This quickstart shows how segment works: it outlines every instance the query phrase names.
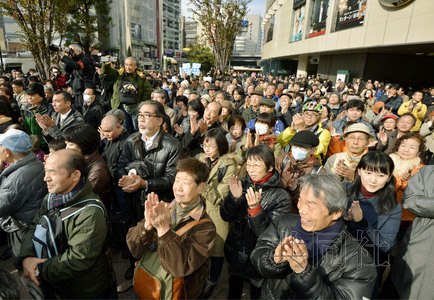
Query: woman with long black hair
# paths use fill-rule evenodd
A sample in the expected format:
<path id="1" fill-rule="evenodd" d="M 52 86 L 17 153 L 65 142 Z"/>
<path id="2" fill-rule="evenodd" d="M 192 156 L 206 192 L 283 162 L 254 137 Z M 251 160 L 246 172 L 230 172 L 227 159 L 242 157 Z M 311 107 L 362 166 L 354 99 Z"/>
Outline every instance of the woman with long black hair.
<path id="1" fill-rule="evenodd" d="M 359 162 L 356 168 L 355 181 L 351 184 L 347 183 L 346 186 L 348 197 L 347 228 L 349 232 L 361 242 L 366 249 L 370 252 L 374 259 L 374 263 L 378 266 L 377 270 L 378 275 L 372 298 L 377 298 L 378 293 L 381 283 L 384 267 L 380 267 L 387 259 L 387 255 L 395 243 L 401 220 L 402 210 L 396 198 L 395 185 L 395 179 L 393 175 L 394 168 L 394 164 L 391 158 L 385 153 L 378 151 L 373 151 L 365 154 Z"/>

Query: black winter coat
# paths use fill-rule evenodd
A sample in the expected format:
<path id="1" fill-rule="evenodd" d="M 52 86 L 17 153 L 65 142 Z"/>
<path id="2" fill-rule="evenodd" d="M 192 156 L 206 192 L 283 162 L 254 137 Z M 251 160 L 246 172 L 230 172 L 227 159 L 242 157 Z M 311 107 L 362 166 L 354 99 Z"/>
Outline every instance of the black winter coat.
<path id="1" fill-rule="evenodd" d="M 291 208 L 291 200 L 289 194 L 283 187 L 278 173 L 274 170 L 274 174 L 266 183 L 259 185 L 255 185 L 248 176 L 242 181 L 243 191 L 243 196 L 239 199 L 234 198 L 230 192 L 228 196 L 220 207 L 220 213 L 223 220 L 229 222 L 234 222 L 233 226 L 230 230 L 224 246 L 225 256 L 230 266 L 230 273 L 235 274 L 248 280 L 253 284 L 260 286 L 261 277 L 253 268 L 248 258 L 255 246 L 257 238 L 266 230 L 269 225 L 282 215 L 289 213 Z M 246 192 L 249 187 L 253 187 L 257 190 L 262 189 L 261 204 L 262 211 L 253 217 L 248 214 L 248 205 L 245 196 Z"/>
<path id="2" fill-rule="evenodd" d="M 145 149 L 144 143 L 141 138 L 141 133 L 139 132 L 130 135 L 128 139 L 125 143 L 119 158 L 117 171 L 119 176 L 127 175 L 130 169 L 136 169 L 138 175 L 147 180 L 148 184 L 147 192 L 155 192 L 161 199 L 169 202 L 173 200 L 172 186 L 174 181 L 176 170 L 176 164 L 181 152 L 181 148 L 178 141 L 172 136 L 161 130 L 148 150 Z"/>
<path id="3" fill-rule="evenodd" d="M 309 263 L 306 270 L 300 273 L 293 273 L 288 263 L 276 264 L 273 259 L 275 249 L 296 224 L 300 216 L 288 214 L 283 216 L 270 226 L 259 238 L 251 256 L 251 260 L 255 268 L 267 280 L 262 289 L 261 299 L 362 299 L 371 297 L 376 277 L 376 271 L 372 258 L 344 227 L 341 232 L 340 237 L 330 246 L 325 254 L 318 260 L 316 267 Z"/>

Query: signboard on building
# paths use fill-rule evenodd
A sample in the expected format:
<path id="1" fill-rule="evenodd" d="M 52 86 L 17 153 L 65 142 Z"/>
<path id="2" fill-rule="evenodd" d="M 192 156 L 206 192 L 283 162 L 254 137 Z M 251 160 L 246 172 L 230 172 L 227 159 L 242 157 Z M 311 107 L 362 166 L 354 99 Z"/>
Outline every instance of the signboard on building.
<path id="1" fill-rule="evenodd" d="M 201 65 L 200 63 L 192 63 L 192 67 L 191 71 L 193 75 L 198 76 L 200 75 L 200 71 Z"/>
<path id="2" fill-rule="evenodd" d="M 294 0 L 293 7 L 293 9 L 296 9 L 301 6 L 305 4 L 306 2 L 306 0 Z"/>
<path id="3" fill-rule="evenodd" d="M 310 19 L 310 27 L 309 32 L 306 37 L 314 37 L 316 36 L 325 34 L 326 30 L 326 26 L 327 14 L 329 4 L 329 0 L 313 0 L 312 7 L 312 11 Z"/>
<path id="4" fill-rule="evenodd" d="M 294 17 L 293 28 L 291 37 L 290 41 L 293 42 L 299 41 L 302 39 L 303 35 L 303 30 L 305 22 L 305 5 L 304 5 L 300 7 L 299 7 L 295 10 L 294 11 Z"/>
<path id="5" fill-rule="evenodd" d="M 337 0 L 338 5 L 337 10 L 336 25 L 335 30 L 339 30 L 363 25 L 366 11 L 367 0 Z"/>

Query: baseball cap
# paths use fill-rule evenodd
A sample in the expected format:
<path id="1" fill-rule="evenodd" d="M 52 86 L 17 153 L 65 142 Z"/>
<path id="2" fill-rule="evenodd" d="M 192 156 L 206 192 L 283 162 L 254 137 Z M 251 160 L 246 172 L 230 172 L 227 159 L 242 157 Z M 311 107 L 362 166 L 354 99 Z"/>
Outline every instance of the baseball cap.
<path id="1" fill-rule="evenodd" d="M 32 146 L 31 140 L 29 135 L 26 133 L 20 130 L 16 129 L 8 129 L 4 134 L 0 134 L 0 145 L 4 147 L 13 152 L 19 153 L 23 153 L 28 152 L 31 150 Z"/>

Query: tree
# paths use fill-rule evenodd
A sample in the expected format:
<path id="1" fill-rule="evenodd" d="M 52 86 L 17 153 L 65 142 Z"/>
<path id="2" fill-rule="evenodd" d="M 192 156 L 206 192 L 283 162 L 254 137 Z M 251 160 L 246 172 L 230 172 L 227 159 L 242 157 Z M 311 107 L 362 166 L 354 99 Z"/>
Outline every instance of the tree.
<path id="1" fill-rule="evenodd" d="M 88 55 L 93 48 L 99 49 L 104 43 L 107 48 L 107 39 L 109 35 L 109 25 L 111 21 L 111 17 L 109 16 L 111 0 L 68 0 L 69 4 L 68 17 L 65 21 L 65 30 L 64 34 L 67 38 L 68 42 L 72 43 L 76 43 L 83 47 L 83 48 Z"/>
<path id="2" fill-rule="evenodd" d="M 2 0 L 0 3 L 0 8 L 8 15 L 14 18 L 21 30 L 21 40 L 24 45 L 31 53 L 35 61 L 37 70 L 42 78 L 46 80 L 50 63 L 50 53 L 48 49 L 53 40 L 54 35 L 61 21 L 58 20 L 65 20 L 67 12 L 68 1 L 62 0 L 46 0 L 37 2 L 26 0 Z"/>
<path id="3" fill-rule="evenodd" d="M 204 36 L 211 46 L 213 51 L 217 68 L 223 71 L 227 68 L 228 63 L 233 51 L 236 36 L 241 32 L 243 19 L 247 13 L 247 6 L 252 0 L 189 0 L 192 6 L 191 11 L 194 15 L 194 18 L 203 26 L 204 32 Z"/>
<path id="4" fill-rule="evenodd" d="M 212 53 L 211 49 L 207 46 L 206 46 L 204 42 L 199 40 L 200 39 L 196 39 L 196 41 L 192 44 L 188 45 L 189 50 L 186 55 L 186 58 L 191 62 L 201 63 L 201 70 L 204 74 L 205 73 L 211 70 L 211 68 L 215 66 L 213 53 Z"/>

